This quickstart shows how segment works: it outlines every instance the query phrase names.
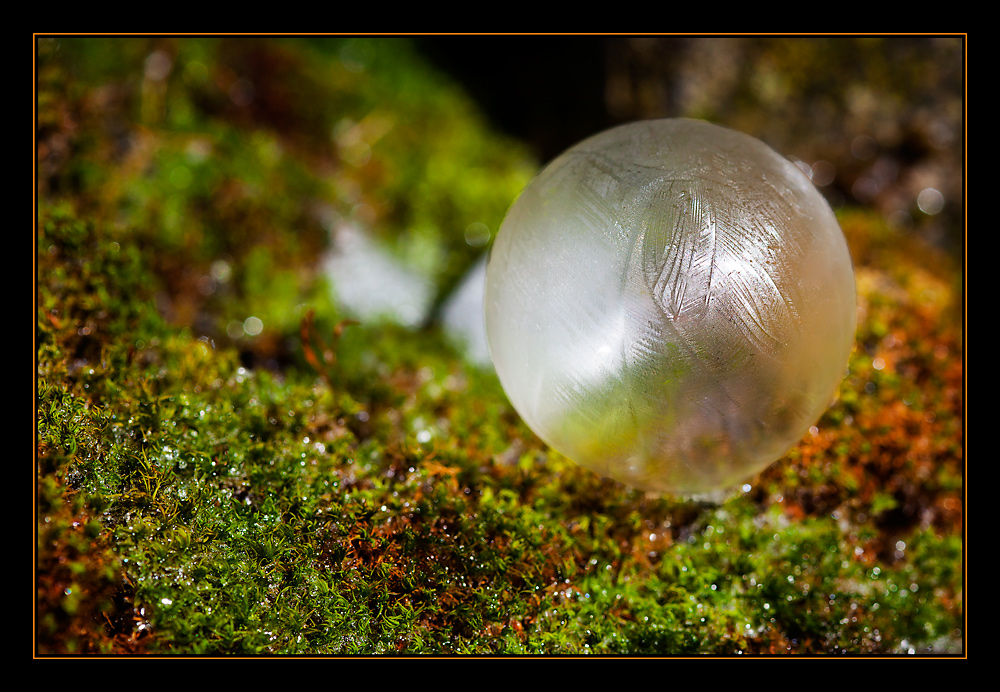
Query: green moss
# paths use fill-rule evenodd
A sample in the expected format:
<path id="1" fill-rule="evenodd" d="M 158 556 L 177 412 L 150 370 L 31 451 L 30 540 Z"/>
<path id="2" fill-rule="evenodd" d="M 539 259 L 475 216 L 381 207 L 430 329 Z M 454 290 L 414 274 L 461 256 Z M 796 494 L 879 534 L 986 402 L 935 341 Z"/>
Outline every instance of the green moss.
<path id="1" fill-rule="evenodd" d="M 37 234 L 36 392 L 37 558 L 36 644 L 38 653 L 278 654 L 558 654 L 953 653 L 963 646 L 962 336 L 953 270 L 946 262 L 927 262 L 922 248 L 899 249 L 873 215 L 851 212 L 842 219 L 859 265 L 859 297 L 865 315 L 839 401 L 790 455 L 743 488 L 713 501 L 647 497 L 582 470 L 546 448 L 515 415 L 493 375 L 464 363 L 436 328 L 410 330 L 384 322 L 349 323 L 318 263 L 331 225 L 367 204 L 367 222 L 445 292 L 474 257 L 463 230 L 477 220 L 493 230 L 528 173 L 523 152 L 489 131 L 460 92 L 421 64 L 406 41 L 170 39 L 58 39 L 39 46 L 40 215 Z M 150 83 L 145 60 L 159 49 L 173 61 L 166 83 Z M 241 107 L 227 91 L 242 77 L 254 83 L 254 101 Z M 364 135 L 370 158 L 362 166 L 351 141 Z M 262 321 L 260 334 L 239 328 L 250 316 Z"/>

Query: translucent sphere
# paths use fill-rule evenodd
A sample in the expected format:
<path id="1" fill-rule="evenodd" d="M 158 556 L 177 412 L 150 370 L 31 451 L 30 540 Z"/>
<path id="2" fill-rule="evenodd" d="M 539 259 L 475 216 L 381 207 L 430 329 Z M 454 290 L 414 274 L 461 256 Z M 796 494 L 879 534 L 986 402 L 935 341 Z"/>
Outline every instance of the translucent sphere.
<path id="1" fill-rule="evenodd" d="M 566 151 L 543 170 L 512 205 L 495 239 L 487 268 L 485 315 L 491 358 L 510 401 L 528 425 L 552 448 L 598 473 L 648 491 L 688 494 L 727 488 L 762 470 L 787 452 L 833 401 L 853 346 L 856 318 L 854 274 L 846 242 L 829 205 L 797 167 L 753 137 L 700 121 L 669 119 L 631 123 L 593 136 Z"/>

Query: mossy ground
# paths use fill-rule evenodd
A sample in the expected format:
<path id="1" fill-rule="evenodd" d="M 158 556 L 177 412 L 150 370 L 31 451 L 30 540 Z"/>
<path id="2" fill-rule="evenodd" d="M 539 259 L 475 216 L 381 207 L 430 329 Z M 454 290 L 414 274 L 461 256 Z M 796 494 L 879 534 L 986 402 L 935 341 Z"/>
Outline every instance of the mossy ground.
<path id="1" fill-rule="evenodd" d="M 495 230 L 507 206 L 534 169 L 521 148 L 489 131 L 462 95 L 421 63 L 406 41 L 199 39 L 41 39 L 38 52 L 38 174 L 36 374 L 36 654 L 550 654 L 963 653 L 964 394 L 961 266 L 918 241 L 902 243 L 873 212 L 846 209 L 839 214 L 856 263 L 861 317 L 855 351 L 837 403 L 787 457 L 724 497 L 704 500 L 648 496 L 591 474 L 548 450 L 517 418 L 493 375 L 466 363 L 437 327 L 411 331 L 384 321 L 350 323 L 317 263 L 334 223 L 352 218 L 386 238 L 445 295 L 476 257 L 461 232 L 477 221 Z M 243 329 L 249 315 L 261 320 L 262 331 Z"/>

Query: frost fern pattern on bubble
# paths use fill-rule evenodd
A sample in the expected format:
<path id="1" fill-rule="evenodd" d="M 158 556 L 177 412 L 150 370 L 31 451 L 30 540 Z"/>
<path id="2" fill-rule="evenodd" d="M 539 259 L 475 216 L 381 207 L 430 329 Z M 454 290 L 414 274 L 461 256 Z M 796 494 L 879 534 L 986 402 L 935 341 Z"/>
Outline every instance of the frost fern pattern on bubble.
<path id="1" fill-rule="evenodd" d="M 587 140 L 554 161 L 516 202 L 498 235 L 488 272 L 486 313 L 494 361 L 512 402 L 529 424 L 552 446 L 601 473 L 650 489 L 694 491 L 732 483 L 783 454 L 829 404 L 854 339 L 853 274 L 843 237 L 827 205 L 799 170 L 755 139 L 698 121 L 670 120 L 625 125 Z"/>

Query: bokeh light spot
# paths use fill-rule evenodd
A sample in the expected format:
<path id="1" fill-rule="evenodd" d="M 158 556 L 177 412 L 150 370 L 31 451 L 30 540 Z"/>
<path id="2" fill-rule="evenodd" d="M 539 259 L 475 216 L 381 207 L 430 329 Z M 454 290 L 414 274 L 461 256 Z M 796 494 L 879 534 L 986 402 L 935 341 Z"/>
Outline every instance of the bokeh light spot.
<path id="1" fill-rule="evenodd" d="M 874 179 L 867 177 L 862 177 L 857 179 L 852 187 L 852 193 L 856 200 L 863 203 L 869 202 L 874 199 L 878 192 L 878 184 Z"/>
<path id="2" fill-rule="evenodd" d="M 474 222 L 466 228 L 464 236 L 468 245 L 475 247 L 481 247 L 485 245 L 489 242 L 491 235 L 490 229 L 483 222 Z"/>
<path id="3" fill-rule="evenodd" d="M 167 78 L 171 70 L 173 62 L 169 54 L 163 51 L 155 51 L 146 58 L 144 69 L 145 77 L 154 81 L 161 81 Z"/>
<path id="4" fill-rule="evenodd" d="M 254 316 L 251 316 L 246 319 L 243 324 L 243 328 L 246 334 L 253 336 L 259 335 L 263 328 L 262 320 Z"/>
<path id="5" fill-rule="evenodd" d="M 921 191 L 918 196 L 917 201 L 918 206 L 925 214 L 932 215 L 940 213 L 943 209 L 945 201 L 941 192 L 934 188 L 928 187 Z"/>
<path id="6" fill-rule="evenodd" d="M 833 182 L 836 171 L 835 166 L 830 162 L 823 160 L 819 160 L 811 167 L 811 175 L 813 183 L 818 186 L 826 186 Z"/>

